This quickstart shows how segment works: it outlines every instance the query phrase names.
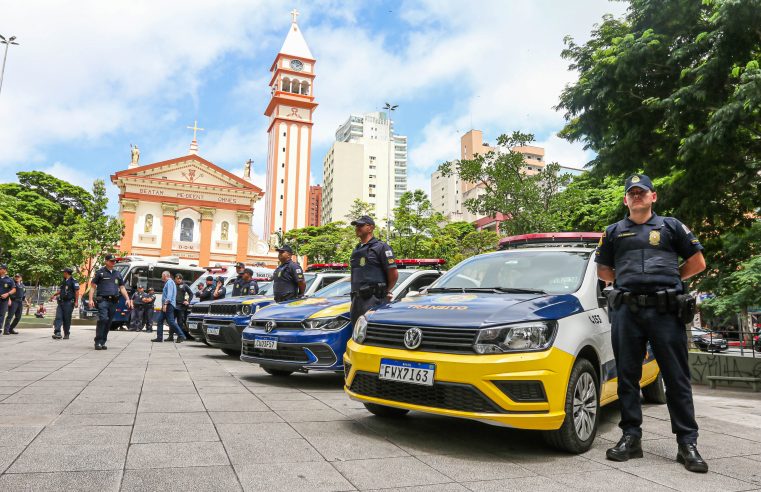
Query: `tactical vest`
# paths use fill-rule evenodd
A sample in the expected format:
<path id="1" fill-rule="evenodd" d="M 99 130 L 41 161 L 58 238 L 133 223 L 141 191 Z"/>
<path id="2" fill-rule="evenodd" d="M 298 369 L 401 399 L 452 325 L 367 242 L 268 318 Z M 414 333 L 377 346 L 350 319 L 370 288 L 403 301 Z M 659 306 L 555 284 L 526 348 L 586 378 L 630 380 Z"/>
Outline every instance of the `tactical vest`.
<path id="1" fill-rule="evenodd" d="M 653 224 L 644 224 L 636 227 L 636 233 L 629 233 L 632 227 L 624 220 L 619 222 L 616 229 L 614 266 L 616 275 L 615 282 L 617 288 L 636 293 L 652 293 L 667 289 L 676 289 L 681 290 L 681 279 L 679 271 L 679 258 L 672 245 L 672 233 L 662 217 L 657 216 L 652 220 Z"/>

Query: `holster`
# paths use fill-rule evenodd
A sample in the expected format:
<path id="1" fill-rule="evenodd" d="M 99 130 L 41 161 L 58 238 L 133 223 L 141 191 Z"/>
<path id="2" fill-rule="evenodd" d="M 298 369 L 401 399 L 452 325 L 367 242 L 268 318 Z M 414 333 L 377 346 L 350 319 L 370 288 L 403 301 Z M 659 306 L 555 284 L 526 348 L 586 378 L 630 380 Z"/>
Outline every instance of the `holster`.
<path id="1" fill-rule="evenodd" d="M 607 298 L 609 307 L 616 309 L 620 306 L 623 300 L 623 296 L 624 292 L 620 290 L 615 289 L 611 289 L 608 293 Z"/>
<path id="2" fill-rule="evenodd" d="M 697 311 L 697 305 L 695 297 L 689 294 L 676 295 L 677 308 L 678 306 L 677 314 L 681 322 L 685 324 L 692 322 Z"/>

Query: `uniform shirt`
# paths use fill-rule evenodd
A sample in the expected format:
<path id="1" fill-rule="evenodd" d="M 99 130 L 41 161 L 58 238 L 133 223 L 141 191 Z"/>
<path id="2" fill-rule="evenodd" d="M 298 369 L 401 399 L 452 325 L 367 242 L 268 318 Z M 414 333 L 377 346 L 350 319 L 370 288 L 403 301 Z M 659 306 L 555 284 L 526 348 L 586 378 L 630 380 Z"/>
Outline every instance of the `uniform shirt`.
<path id="1" fill-rule="evenodd" d="M 118 296 L 119 294 L 120 287 L 124 285 L 124 281 L 121 273 L 115 270 L 109 271 L 106 267 L 102 267 L 95 274 L 91 282 L 97 286 L 96 296 Z"/>
<path id="2" fill-rule="evenodd" d="M 387 272 L 391 269 L 397 268 L 393 252 L 390 246 L 374 237 L 373 237 L 365 244 L 359 243 L 352 252 L 350 264 L 351 264 L 351 281 L 352 291 L 357 291 L 360 287 L 381 283 L 387 283 Z"/>
<path id="3" fill-rule="evenodd" d="M 133 306 L 138 306 L 143 304 L 142 300 L 145 295 L 146 295 L 145 292 L 140 293 L 139 291 L 135 291 L 135 292 L 132 296 Z"/>
<path id="4" fill-rule="evenodd" d="M 156 297 L 155 294 L 149 294 L 145 291 L 143 294 L 141 303 L 145 306 L 153 306 L 155 302 Z"/>
<path id="5" fill-rule="evenodd" d="M 699 241 L 687 227 L 674 217 L 661 217 L 654 213 L 644 224 L 637 224 L 627 217 L 620 221 L 607 227 L 599 243 L 595 253 L 595 262 L 616 269 L 616 288 L 637 293 L 652 293 L 660 290 L 674 288 L 681 289 L 681 281 L 678 270 L 678 256 L 685 260 L 704 249 Z"/>
<path id="6" fill-rule="evenodd" d="M 15 281 L 7 275 L 3 275 L 5 276 L 0 277 L 0 295 L 8 293 L 15 288 Z"/>
<path id="7" fill-rule="evenodd" d="M 185 308 L 184 303 L 186 300 L 189 301 L 193 298 L 193 292 L 187 284 L 183 283 L 177 286 L 176 308 L 183 309 Z"/>
<path id="8" fill-rule="evenodd" d="M 79 283 L 72 277 L 67 278 L 69 279 L 64 279 L 60 285 L 60 292 L 59 301 L 69 301 L 74 300 L 77 293 L 79 289 Z"/>
<path id="9" fill-rule="evenodd" d="M 203 288 L 198 294 L 200 301 L 206 301 L 211 300 L 213 299 L 214 285 L 212 284 L 213 285 L 208 285 Z"/>
<path id="10" fill-rule="evenodd" d="M 297 264 L 291 260 L 279 265 L 273 273 L 273 295 L 278 298 L 299 293 L 299 283 L 304 281 L 303 269 Z"/>
<path id="11" fill-rule="evenodd" d="M 259 284 L 253 279 L 247 283 L 243 280 L 240 291 L 240 296 L 257 295 L 259 290 L 258 285 Z"/>
<path id="12" fill-rule="evenodd" d="M 16 293 L 10 297 L 16 301 L 23 301 L 25 298 L 25 293 L 26 287 L 23 282 L 15 282 L 16 292 Z"/>
<path id="13" fill-rule="evenodd" d="M 242 274 L 237 276 L 235 280 L 233 285 L 232 296 L 235 297 L 242 295 L 241 292 L 241 288 L 242 290 L 244 282 L 243 280 L 243 276 Z"/>

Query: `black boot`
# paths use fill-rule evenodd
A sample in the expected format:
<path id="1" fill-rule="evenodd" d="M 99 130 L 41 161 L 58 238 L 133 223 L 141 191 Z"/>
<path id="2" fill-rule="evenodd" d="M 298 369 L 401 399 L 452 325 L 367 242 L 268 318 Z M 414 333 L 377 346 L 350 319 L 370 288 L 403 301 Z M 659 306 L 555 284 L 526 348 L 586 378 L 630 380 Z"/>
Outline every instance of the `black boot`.
<path id="1" fill-rule="evenodd" d="M 606 451 L 606 458 L 613 461 L 622 462 L 627 461 L 631 458 L 643 458 L 643 452 L 641 446 L 641 438 L 632 435 L 624 434 L 616 445 Z"/>
<path id="2" fill-rule="evenodd" d="M 695 443 L 690 443 L 686 444 L 679 444 L 678 447 L 677 462 L 683 464 L 686 469 L 692 472 L 705 473 L 708 471 L 708 466 L 699 453 Z"/>

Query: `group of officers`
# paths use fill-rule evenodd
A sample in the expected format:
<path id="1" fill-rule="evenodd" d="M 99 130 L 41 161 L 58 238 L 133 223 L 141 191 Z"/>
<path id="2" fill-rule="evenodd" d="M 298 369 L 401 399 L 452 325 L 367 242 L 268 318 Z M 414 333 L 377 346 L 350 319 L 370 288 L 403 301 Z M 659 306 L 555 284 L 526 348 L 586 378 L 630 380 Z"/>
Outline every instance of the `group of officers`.
<path id="1" fill-rule="evenodd" d="M 678 443 L 677 461 L 693 472 L 706 472 L 709 467 L 697 451 L 698 427 L 695 418 L 687 355 L 688 346 L 684 326 L 689 315 L 682 282 L 706 269 L 700 242 L 688 228 L 675 218 L 658 216 L 653 210 L 657 195 L 651 179 L 643 174 L 634 174 L 626 180 L 623 200 L 629 212 L 626 218 L 606 228 L 595 254 L 599 278 L 613 284 L 613 291 L 609 298 L 609 310 L 612 326 L 612 345 L 615 358 L 621 414 L 622 438 L 605 454 L 609 460 L 622 461 L 642 457 L 642 415 L 639 384 L 647 343 L 652 347 L 663 378 L 672 428 Z M 369 310 L 390 300 L 398 275 L 395 258 L 390 246 L 374 237 L 375 222 L 370 216 L 364 216 L 351 222 L 359 242 L 351 254 L 351 325 Z M 136 317 L 149 326 L 155 298 L 151 289 L 144 293 L 141 286 L 131 300 L 128 295 L 121 274 L 114 269 L 115 257 L 107 255 L 104 267 L 97 271 L 91 282 L 89 305 L 99 307 L 95 343 L 104 348 L 119 294 L 125 297 L 128 307 L 141 306 Z M 292 259 L 293 251 L 289 245 L 278 250 L 279 265 L 273 274 L 273 293 L 276 303 L 303 297 L 306 287 L 303 270 Z M 15 322 L 2 324 L 9 309 L 24 291 L 20 284 L 8 278 L 6 265 L 0 266 L 0 321 L 6 333 L 14 333 Z M 65 338 L 69 337 L 70 313 L 76 307 L 78 286 L 67 268 L 58 294 L 59 310 L 64 306 L 62 320 Z M 258 286 L 252 278 L 254 272 L 238 262 L 232 296 L 258 294 Z M 199 297 L 202 301 L 225 297 L 225 287 L 209 275 Z M 56 321 L 55 337 L 60 337 L 60 327 Z"/>

